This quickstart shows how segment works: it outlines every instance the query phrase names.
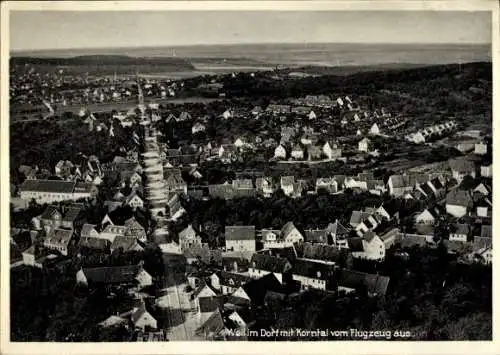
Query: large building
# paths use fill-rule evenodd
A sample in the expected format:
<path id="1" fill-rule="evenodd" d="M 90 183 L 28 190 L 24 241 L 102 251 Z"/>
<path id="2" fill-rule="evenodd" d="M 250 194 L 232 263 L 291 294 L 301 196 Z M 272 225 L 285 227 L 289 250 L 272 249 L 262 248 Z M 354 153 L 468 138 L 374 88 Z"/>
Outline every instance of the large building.
<path id="1" fill-rule="evenodd" d="M 20 195 L 21 199 L 30 201 L 33 199 L 40 204 L 64 201 L 74 201 L 87 198 L 92 198 L 96 196 L 98 191 L 96 186 L 91 183 L 54 180 L 25 180 L 20 187 Z"/>

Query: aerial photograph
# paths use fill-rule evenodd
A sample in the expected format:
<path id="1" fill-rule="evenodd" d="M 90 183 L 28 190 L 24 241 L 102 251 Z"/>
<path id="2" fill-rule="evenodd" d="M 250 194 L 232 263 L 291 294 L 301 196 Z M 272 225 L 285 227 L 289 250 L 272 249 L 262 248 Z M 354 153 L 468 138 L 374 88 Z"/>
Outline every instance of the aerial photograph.
<path id="1" fill-rule="evenodd" d="M 59 11 L 10 11 L 9 75 L 10 223 L 9 318 L 11 342 L 312 341 L 492 341 L 492 137 L 492 13 L 488 11 L 269 11 L 259 10 Z"/>

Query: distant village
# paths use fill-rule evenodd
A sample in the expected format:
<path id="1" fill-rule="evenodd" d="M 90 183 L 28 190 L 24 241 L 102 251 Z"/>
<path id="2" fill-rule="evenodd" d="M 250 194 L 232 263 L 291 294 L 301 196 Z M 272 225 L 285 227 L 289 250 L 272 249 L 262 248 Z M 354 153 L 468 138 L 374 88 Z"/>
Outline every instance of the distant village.
<path id="1" fill-rule="evenodd" d="M 369 109 L 362 99 L 351 95 L 309 95 L 263 106 L 227 104 L 214 118 L 187 108 L 169 112 L 147 97 L 172 97 L 184 85 L 173 81 L 167 86 L 161 83 L 138 81 L 137 92 L 121 87 L 110 78 L 94 87 L 86 81 L 77 83 L 85 88 L 69 94 L 58 89 L 43 99 L 49 113 L 53 113 L 52 105 L 82 104 L 81 96 L 96 102 L 116 102 L 125 96 L 137 101 L 135 108 L 113 111 L 107 119 L 84 106 L 75 116 L 87 130 L 112 140 L 119 134 L 125 134 L 132 147 L 109 161 L 81 154 L 48 167 L 21 164 L 15 167 L 22 181 L 11 181 L 11 216 L 38 211 L 22 223 L 11 222 L 11 268 L 31 267 L 46 270 L 61 268 L 76 257 L 83 265 L 73 276 L 76 284 L 87 289 L 103 288 L 111 295 L 124 290 L 135 303 L 118 314 L 103 314 L 99 326 L 105 328 L 123 325 L 133 330 L 136 341 L 245 339 L 237 334 L 246 334 L 256 326 L 255 310 L 268 302 L 279 301 L 309 289 L 326 294 L 365 292 L 368 297 L 382 297 L 391 291 L 391 277 L 353 269 L 353 261 L 360 260 L 381 263 L 389 253 L 403 259 L 408 257 L 407 249 L 415 246 L 437 248 L 442 245 L 463 264 L 481 263 L 489 266 L 492 261 L 492 146 L 490 133 L 464 127 L 456 116 L 418 127 L 411 118 L 384 108 Z M 351 196 L 363 194 L 377 198 L 377 205 L 363 205 L 340 216 L 334 216 L 324 225 L 301 226 L 293 219 L 279 225 L 224 225 L 218 236 L 207 225 L 193 220 L 187 206 L 212 201 L 236 201 L 240 199 L 274 200 L 287 199 Z M 84 259 L 96 254 L 103 260 L 114 255 L 139 255 L 152 248 L 161 252 L 167 266 L 168 281 L 162 286 L 141 257 L 130 265 L 88 264 Z M 256 121 L 264 128 L 214 140 L 202 138 L 214 121 L 218 124 L 236 125 Z M 216 182 L 207 180 L 206 166 L 221 166 L 229 170 L 256 160 L 260 162 L 251 174 L 235 175 Z M 50 80 L 28 72 L 11 89 L 12 97 L 27 105 L 31 88 Z M 438 162 L 427 162 L 411 157 L 411 150 L 432 156 L 433 149 L 453 149 L 457 155 Z M 294 167 L 315 168 L 324 164 L 343 167 L 341 173 L 332 168 L 313 177 L 295 173 Z M 180 142 L 165 142 L 163 126 L 189 133 Z M 182 320 L 174 321 L 181 316 L 174 312 L 169 315 L 168 327 L 161 327 L 159 317 L 162 309 L 186 309 Z M 285 168 L 267 175 L 263 166 L 279 164 Z M 75 84 L 65 82 L 62 76 L 53 78 L 56 87 Z M 168 268 L 175 264 L 183 267 L 179 277 Z M 383 167 L 390 174 L 374 174 L 375 167 Z M 223 93 L 224 87 L 211 82 L 217 93 Z M 220 237 L 216 247 L 209 240 Z"/>

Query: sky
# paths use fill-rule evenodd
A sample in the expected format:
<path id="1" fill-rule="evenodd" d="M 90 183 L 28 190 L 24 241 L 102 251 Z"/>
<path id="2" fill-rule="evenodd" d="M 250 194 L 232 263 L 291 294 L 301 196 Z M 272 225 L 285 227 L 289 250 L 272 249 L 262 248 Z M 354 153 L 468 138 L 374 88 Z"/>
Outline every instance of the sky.
<path id="1" fill-rule="evenodd" d="M 170 46 L 208 44 L 263 43 L 438 43 L 491 43 L 491 14 L 487 12 L 417 11 L 372 11 L 368 12 L 352 11 L 278 11 L 164 11 L 146 12 L 128 11 L 98 12 L 38 11 L 11 11 L 10 16 L 10 47 L 12 51 L 27 50 L 123 47 Z"/>

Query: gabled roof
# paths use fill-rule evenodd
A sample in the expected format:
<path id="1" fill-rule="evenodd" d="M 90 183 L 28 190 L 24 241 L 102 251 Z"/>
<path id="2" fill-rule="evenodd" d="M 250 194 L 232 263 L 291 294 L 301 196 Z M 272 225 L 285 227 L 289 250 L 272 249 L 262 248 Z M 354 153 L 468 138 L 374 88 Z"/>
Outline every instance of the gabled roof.
<path id="1" fill-rule="evenodd" d="M 436 177 L 437 178 L 432 179 L 430 182 L 435 189 L 438 190 L 443 189 L 445 187 L 442 183 L 440 179 Z"/>
<path id="2" fill-rule="evenodd" d="M 232 182 L 232 184 L 233 188 L 240 189 L 252 189 L 253 187 L 253 181 L 250 179 L 234 179 Z"/>
<path id="3" fill-rule="evenodd" d="M 77 246 L 92 249 L 103 250 L 107 250 L 110 244 L 110 242 L 108 239 L 98 238 L 87 237 L 81 236 Z"/>
<path id="4" fill-rule="evenodd" d="M 189 235 L 193 235 L 197 236 L 198 234 L 198 232 L 193 228 L 192 224 L 190 224 L 180 232 L 179 233 L 179 240 L 188 237 Z"/>
<path id="5" fill-rule="evenodd" d="M 324 230 L 305 230 L 304 233 L 304 238 L 306 242 L 319 243 L 325 243 L 327 242 L 326 231 Z"/>
<path id="6" fill-rule="evenodd" d="M 62 219 L 64 221 L 70 222 L 74 222 L 80 213 L 82 209 L 78 207 L 69 207 L 65 213 Z"/>
<path id="7" fill-rule="evenodd" d="M 263 302 L 267 292 L 270 291 L 278 293 L 283 293 L 283 287 L 274 274 L 271 273 L 258 279 L 250 281 L 245 284 L 241 287 L 245 293 L 249 296 L 251 303 L 257 304 L 261 304 Z"/>
<path id="8" fill-rule="evenodd" d="M 453 189 L 455 190 L 450 191 L 446 197 L 446 204 L 462 206 L 469 206 L 472 202 L 472 198 L 468 192 L 463 190 L 457 189 Z"/>
<path id="9" fill-rule="evenodd" d="M 285 267 L 289 262 L 287 259 L 263 254 L 257 254 L 257 253 L 252 256 L 251 263 L 252 267 L 261 270 L 278 273 L 283 273 L 286 271 Z"/>
<path id="10" fill-rule="evenodd" d="M 205 334 L 208 335 L 216 335 L 218 334 L 225 329 L 225 324 L 220 312 L 216 311 L 212 313 L 212 314 L 200 327 L 196 329 L 196 334 L 199 335 Z"/>
<path id="11" fill-rule="evenodd" d="M 55 229 L 50 232 L 50 234 L 45 238 L 45 242 L 62 246 L 68 246 L 73 234 L 73 230 L 61 229 Z"/>
<path id="12" fill-rule="evenodd" d="M 49 205 L 40 216 L 41 219 L 48 220 L 53 218 L 55 214 L 61 214 L 56 206 L 52 205 Z"/>
<path id="13" fill-rule="evenodd" d="M 286 185 L 290 185 L 294 184 L 295 180 L 295 177 L 293 176 L 282 176 L 280 180 L 282 186 Z"/>
<path id="14" fill-rule="evenodd" d="M 369 293 L 380 295 L 384 295 L 386 294 L 390 278 L 386 276 L 382 276 L 374 274 L 369 274 L 355 271 L 351 270 L 342 270 L 341 275 L 338 282 L 340 286 L 352 288 L 356 288 L 361 287 L 366 288 Z"/>
<path id="15" fill-rule="evenodd" d="M 326 280 L 333 275 L 335 270 L 334 265 L 317 262 L 313 260 L 303 259 L 296 259 L 294 263 L 292 270 L 292 274 L 306 277 L 315 279 Z"/>
<path id="16" fill-rule="evenodd" d="M 231 287 L 236 288 L 238 288 L 252 279 L 248 276 L 240 274 L 227 272 L 223 271 L 220 271 L 215 274 L 217 275 L 219 279 L 219 283 L 222 285 Z"/>
<path id="17" fill-rule="evenodd" d="M 302 251 L 301 256 L 302 258 L 319 260 L 328 261 L 339 263 L 343 261 L 343 259 L 347 257 L 347 251 L 344 249 L 329 245 L 321 244 L 316 244 L 305 242 L 307 243 L 302 243 Z"/>
<path id="18" fill-rule="evenodd" d="M 399 211 L 401 207 L 401 203 L 399 200 L 393 199 L 389 201 L 383 203 L 381 207 L 388 213 L 391 218 L 393 218 Z"/>
<path id="19" fill-rule="evenodd" d="M 255 226 L 226 226 L 225 229 L 225 237 L 226 241 L 229 240 L 255 240 Z"/>
<path id="20" fill-rule="evenodd" d="M 293 222 L 289 221 L 283 226 L 280 232 L 280 234 L 282 238 L 286 238 L 292 231 L 296 229 L 295 224 L 294 226 Z"/>
<path id="21" fill-rule="evenodd" d="M 474 162 L 468 160 L 462 159 L 453 159 L 449 161 L 449 166 L 452 171 L 456 171 L 460 173 L 467 173 L 475 171 L 475 167 Z"/>
<path id="22" fill-rule="evenodd" d="M 371 215 L 371 213 L 369 213 L 361 211 L 353 211 L 351 215 L 350 222 L 351 225 L 360 223 Z"/>
<path id="23" fill-rule="evenodd" d="M 347 240 L 350 252 L 360 252 L 364 251 L 363 240 L 363 238 L 361 237 L 354 237 L 352 238 L 348 238 Z"/>
<path id="24" fill-rule="evenodd" d="M 112 266 L 106 267 L 86 268 L 82 268 L 83 273 L 89 282 L 110 284 L 115 283 L 128 283 L 136 281 L 136 277 L 142 269 L 141 265 L 131 265 L 127 266 Z"/>
<path id="25" fill-rule="evenodd" d="M 465 224 L 461 224 L 459 223 L 455 225 L 455 229 L 456 228 L 452 233 L 455 234 L 464 235 L 468 235 L 470 231 L 470 229 L 469 225 Z"/>
<path id="26" fill-rule="evenodd" d="M 123 248 L 123 251 L 126 252 L 138 246 L 137 238 L 132 236 L 117 235 L 116 237 L 111 245 L 111 249 L 113 250 Z M 139 246 L 141 250 L 143 248 Z"/>

